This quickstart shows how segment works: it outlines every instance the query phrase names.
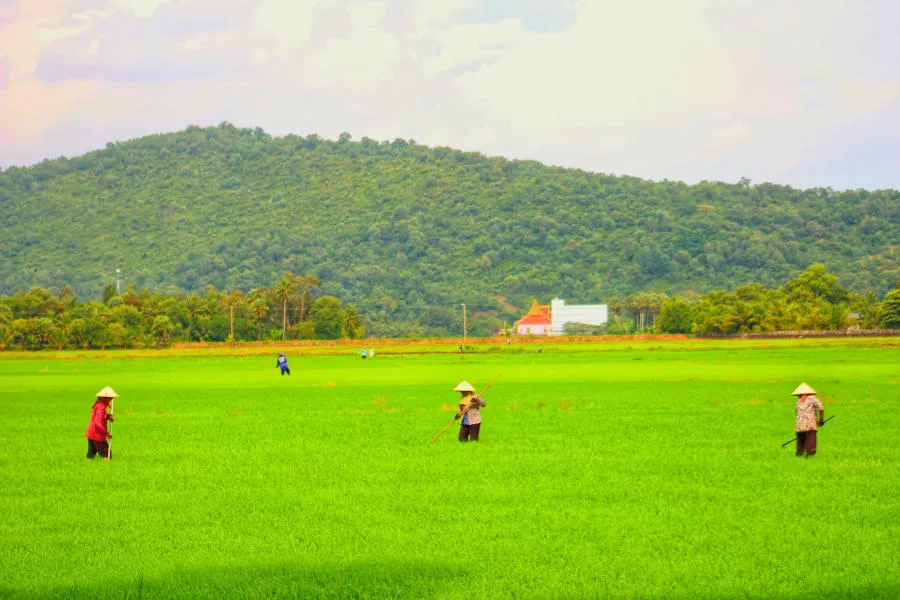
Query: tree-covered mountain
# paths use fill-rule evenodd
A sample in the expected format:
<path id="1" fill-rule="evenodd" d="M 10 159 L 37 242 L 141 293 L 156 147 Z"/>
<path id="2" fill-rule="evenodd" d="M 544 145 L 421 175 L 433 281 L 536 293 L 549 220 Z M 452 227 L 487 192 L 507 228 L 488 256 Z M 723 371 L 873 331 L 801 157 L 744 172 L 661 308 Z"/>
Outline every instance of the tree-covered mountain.
<path id="1" fill-rule="evenodd" d="M 331 142 L 315 135 L 274 138 L 259 129 L 239 129 L 224 122 L 221 126 L 143 137 L 70 159 L 62 158 L 0 172 L 0 295 L 35 286 L 58 290 L 69 284 L 81 299 L 98 299 L 121 267 L 123 284 L 165 293 L 201 291 L 208 285 L 246 291 L 279 280 L 286 271 L 319 278 L 318 293 L 357 305 L 370 333 L 390 336 L 457 323 L 460 303 L 467 303 L 470 318 L 512 319 L 536 297 L 546 301 L 555 295 L 574 302 L 604 302 L 646 290 L 686 295 L 754 283 L 777 288 L 814 263 L 824 263 L 846 288 L 858 293 L 875 292 L 880 298 L 898 282 L 898 249 L 900 245 L 900 191 L 799 190 L 774 184 L 657 182 L 509 160 L 404 141 L 352 140 L 348 133 Z"/>

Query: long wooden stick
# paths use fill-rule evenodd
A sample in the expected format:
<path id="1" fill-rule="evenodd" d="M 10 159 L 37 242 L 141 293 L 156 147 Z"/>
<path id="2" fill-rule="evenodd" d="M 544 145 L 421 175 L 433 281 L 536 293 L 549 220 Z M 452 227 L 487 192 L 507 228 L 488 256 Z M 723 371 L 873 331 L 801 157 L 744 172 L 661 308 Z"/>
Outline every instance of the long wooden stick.
<path id="1" fill-rule="evenodd" d="M 466 407 L 466 409 L 461 413 L 457 413 L 453 420 L 449 423 L 432 439 L 430 443 L 434 442 L 448 429 L 456 422 L 456 420 L 464 416 L 468 411 L 470 407 Z"/>
<path id="2" fill-rule="evenodd" d="M 110 438 L 107 439 L 108 449 L 108 454 L 107 459 L 111 461 L 111 432 L 112 422 L 107 422 L 107 430 L 110 434 Z M 114 397 L 111 401 L 111 413 L 115 418 L 114 401 Z"/>
<path id="3" fill-rule="evenodd" d="M 451 422 L 447 425 L 432 439 L 430 443 L 435 441 L 460 418 L 464 417 L 467 412 L 472 408 L 471 402 L 462 412 L 458 411 Z M 496 382 L 499 378 L 500 374 L 486 387 L 477 395 L 483 396 Z"/>
<path id="4" fill-rule="evenodd" d="M 794 438 L 786 442 L 781 445 L 781 448 L 783 448 L 787 445 L 797 440 L 797 437 Z M 819 427 L 822 427 L 826 423 L 836 416 L 837 415 L 833 415 L 827 419 L 825 419 Z"/>

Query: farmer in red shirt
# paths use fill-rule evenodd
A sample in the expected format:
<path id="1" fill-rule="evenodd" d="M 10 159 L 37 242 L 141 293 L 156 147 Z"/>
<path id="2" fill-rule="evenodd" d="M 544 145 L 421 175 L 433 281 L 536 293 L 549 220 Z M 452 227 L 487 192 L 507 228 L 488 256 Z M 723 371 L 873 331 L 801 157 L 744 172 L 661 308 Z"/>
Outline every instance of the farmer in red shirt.
<path id="1" fill-rule="evenodd" d="M 93 459 L 96 454 L 101 454 L 106 460 L 110 460 L 110 448 L 108 440 L 112 437 L 107 425 L 107 421 L 114 422 L 114 417 L 107 410 L 111 403 L 118 395 L 111 387 L 107 386 L 96 394 L 97 399 L 93 406 L 89 424 L 85 432 L 85 436 L 88 440 L 88 446 L 87 459 Z"/>

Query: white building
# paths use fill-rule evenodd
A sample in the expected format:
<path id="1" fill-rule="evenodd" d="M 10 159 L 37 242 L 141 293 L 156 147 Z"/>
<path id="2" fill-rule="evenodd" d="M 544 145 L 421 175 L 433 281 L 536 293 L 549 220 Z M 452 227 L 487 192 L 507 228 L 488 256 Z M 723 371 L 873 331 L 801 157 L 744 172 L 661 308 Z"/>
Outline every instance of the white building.
<path id="1" fill-rule="evenodd" d="M 608 321 L 608 305 L 578 305 L 566 306 L 563 299 L 554 298 L 550 303 L 551 326 L 550 335 L 565 335 L 565 323 L 574 323 L 590 325 L 605 325 Z"/>

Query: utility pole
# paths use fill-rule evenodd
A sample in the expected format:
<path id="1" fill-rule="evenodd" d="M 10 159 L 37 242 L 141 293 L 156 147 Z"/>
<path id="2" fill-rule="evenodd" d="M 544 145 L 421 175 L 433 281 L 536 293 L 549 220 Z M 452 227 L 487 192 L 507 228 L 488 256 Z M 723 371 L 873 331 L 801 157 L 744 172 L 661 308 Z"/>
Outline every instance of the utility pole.
<path id="1" fill-rule="evenodd" d="M 118 267 L 116 270 L 116 289 L 117 295 L 120 295 L 120 270 Z"/>
<path id="2" fill-rule="evenodd" d="M 467 325 L 466 304 L 461 304 L 463 311 L 463 320 L 464 346 L 466 345 L 467 341 Z"/>
<path id="3" fill-rule="evenodd" d="M 230 304 L 230 330 L 232 345 L 233 347 L 234 341 L 234 304 Z"/>

